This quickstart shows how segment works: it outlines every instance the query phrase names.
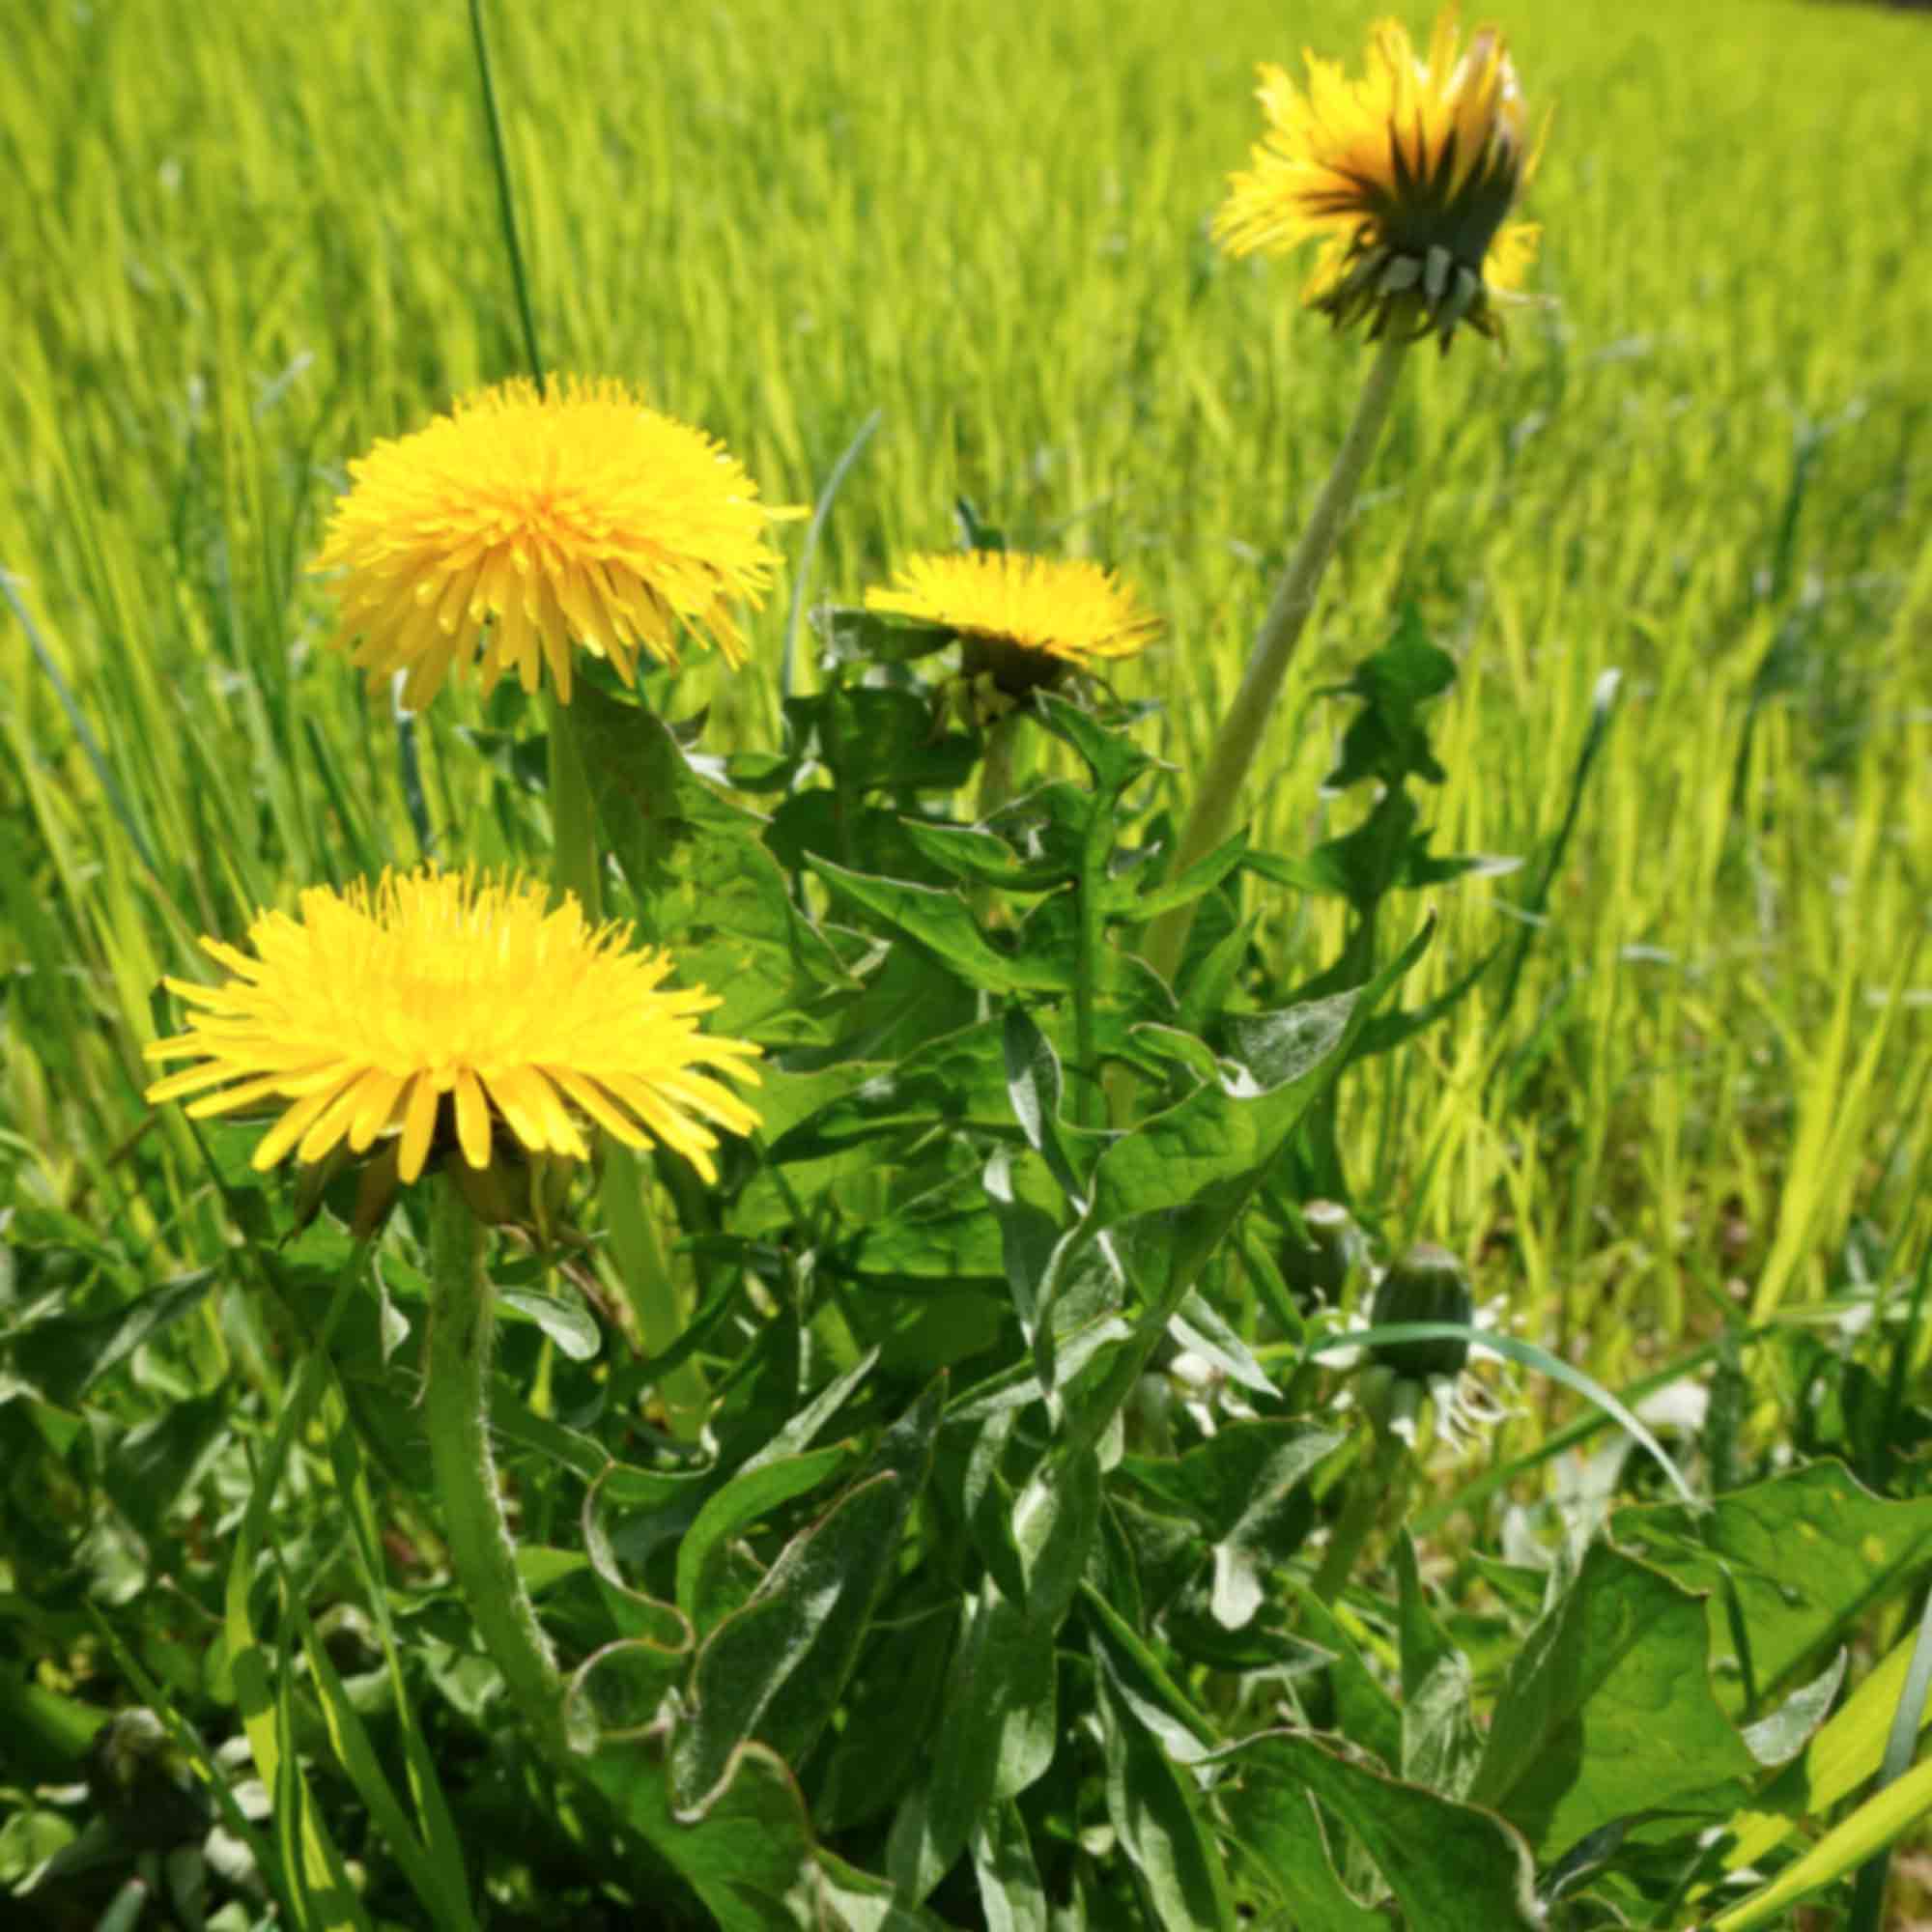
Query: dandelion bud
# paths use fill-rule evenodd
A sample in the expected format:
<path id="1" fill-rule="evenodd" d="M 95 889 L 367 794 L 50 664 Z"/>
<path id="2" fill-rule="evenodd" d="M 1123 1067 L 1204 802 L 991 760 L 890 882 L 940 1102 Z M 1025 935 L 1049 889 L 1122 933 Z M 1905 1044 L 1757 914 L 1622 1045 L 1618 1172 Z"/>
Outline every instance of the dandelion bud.
<path id="1" fill-rule="evenodd" d="M 1464 1268 L 1455 1256 L 1436 1244 L 1423 1243 L 1411 1247 L 1385 1274 L 1377 1289 L 1370 1313 L 1373 1327 L 1414 1322 L 1470 1322 L 1475 1304 Z M 1403 1378 L 1418 1382 L 1458 1376 L 1467 1360 L 1468 1345 L 1464 1338 L 1444 1338 L 1378 1344 L 1373 1352 L 1378 1361 Z"/>
<path id="2" fill-rule="evenodd" d="M 1290 1236 L 1279 1257 L 1283 1277 L 1303 1307 L 1335 1303 L 1350 1272 L 1366 1258 L 1366 1239 L 1346 1207 L 1332 1201 L 1315 1200 L 1301 1205 L 1302 1237 Z"/>

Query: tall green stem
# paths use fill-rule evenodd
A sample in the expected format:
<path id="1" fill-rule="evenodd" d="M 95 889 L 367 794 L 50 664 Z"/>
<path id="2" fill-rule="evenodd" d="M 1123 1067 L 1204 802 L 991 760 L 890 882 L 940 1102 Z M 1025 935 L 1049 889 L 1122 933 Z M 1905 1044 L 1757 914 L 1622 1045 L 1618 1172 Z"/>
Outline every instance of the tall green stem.
<path id="1" fill-rule="evenodd" d="M 1010 799 L 1013 782 L 1013 748 L 1022 714 L 1014 709 L 994 722 L 987 731 L 982 754 L 976 809 L 977 817 L 983 824 Z"/>
<path id="2" fill-rule="evenodd" d="M 645 1350 L 652 1355 L 664 1353 L 678 1339 L 686 1320 L 683 1303 L 652 1214 L 650 1168 L 637 1151 L 607 1140 L 599 1200 L 608 1232 L 612 1273 L 637 1322 Z M 708 1410 L 708 1383 L 698 1361 L 689 1358 L 666 1375 L 659 1388 L 672 1434 L 683 1441 L 696 1440 Z"/>
<path id="3" fill-rule="evenodd" d="M 1315 603 L 1322 576 L 1386 419 L 1407 341 L 1393 335 L 1382 343 L 1363 388 L 1354 414 L 1316 505 L 1284 572 L 1252 650 L 1242 682 L 1214 741 L 1170 874 L 1177 877 L 1223 841 L 1296 644 Z M 1172 980 L 1183 954 L 1195 909 L 1191 902 L 1165 914 L 1151 927 L 1146 957 L 1164 978 Z"/>
<path id="4" fill-rule="evenodd" d="M 575 894 L 588 923 L 594 926 L 602 923 L 602 867 L 595 811 L 586 767 L 568 706 L 559 700 L 552 684 L 544 687 L 548 732 L 548 788 L 553 820 L 553 881 L 555 894 Z"/>
<path id="5" fill-rule="evenodd" d="M 424 1409 L 437 1489 L 442 1505 L 452 1570 L 485 1648 L 504 1677 L 509 1693 L 548 1756 L 568 1763 L 564 1719 L 565 1686 L 518 1570 L 488 1433 L 488 1373 L 495 1327 L 494 1290 L 483 1264 L 483 1233 L 453 1181 L 440 1175 L 434 1185 L 431 1207 L 431 1296 Z"/>
<path id="6" fill-rule="evenodd" d="M 1332 1534 L 1312 1585 L 1315 1596 L 1324 1605 L 1332 1605 L 1349 1579 L 1368 1539 L 1379 1520 L 1402 1510 L 1406 1493 L 1407 1445 L 1393 1432 L 1378 1436 L 1368 1466 L 1355 1471 L 1343 1514 Z"/>

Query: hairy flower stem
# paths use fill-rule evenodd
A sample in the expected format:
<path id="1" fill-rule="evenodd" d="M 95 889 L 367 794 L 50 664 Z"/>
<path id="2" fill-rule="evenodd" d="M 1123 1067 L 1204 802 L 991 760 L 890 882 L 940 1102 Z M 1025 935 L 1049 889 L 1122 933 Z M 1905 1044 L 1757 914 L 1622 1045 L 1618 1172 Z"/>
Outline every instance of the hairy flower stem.
<path id="1" fill-rule="evenodd" d="M 1011 798 L 1014 775 L 1013 750 L 1022 716 L 1016 709 L 994 721 L 985 733 L 975 810 L 979 824 L 985 825 Z M 997 887 L 982 883 L 971 889 L 970 901 L 984 924 L 997 925 L 1003 923 L 1003 911 Z M 982 1011 L 989 1010 L 982 995 Z"/>
<path id="2" fill-rule="evenodd" d="M 1397 330 L 1382 342 L 1330 472 L 1279 583 L 1253 648 L 1242 682 L 1221 724 L 1199 786 L 1169 876 L 1178 877 L 1223 841 L 1302 630 L 1314 607 L 1321 579 L 1385 422 L 1407 342 Z M 1196 909 L 1192 902 L 1165 913 L 1151 927 L 1145 955 L 1163 978 L 1172 981 L 1182 957 Z"/>
<path id="3" fill-rule="evenodd" d="M 607 1139 L 599 1200 L 609 1236 L 610 1257 L 616 1283 L 638 1325 L 642 1345 L 648 1354 L 657 1355 L 671 1348 L 684 1329 L 684 1306 L 657 1231 L 651 1198 L 652 1178 L 647 1160 L 637 1151 Z M 658 1388 L 672 1434 L 680 1440 L 696 1441 L 709 1408 L 708 1387 L 701 1365 L 689 1358 L 663 1377 Z"/>
<path id="4" fill-rule="evenodd" d="M 1387 1510 L 1402 1508 L 1407 1493 L 1406 1463 L 1409 1454 L 1407 1444 L 1393 1432 L 1378 1435 L 1377 1445 L 1367 1467 L 1356 1471 L 1341 1519 L 1331 1536 L 1312 1586 L 1315 1596 L 1325 1605 L 1332 1605 L 1350 1577 L 1368 1539 Z"/>
<path id="5" fill-rule="evenodd" d="M 669 1349 L 682 1331 L 686 1312 L 652 1218 L 650 1167 L 637 1152 L 607 1139 L 600 1200 L 610 1238 L 611 1271 L 635 1321 L 643 1347 L 652 1355 Z M 553 880 L 557 891 L 574 893 L 593 925 L 602 920 L 602 855 L 587 771 L 568 706 L 546 685 L 549 730 L 549 770 L 554 843 Z M 708 1389 L 701 1367 L 688 1360 L 666 1377 L 660 1388 L 674 1435 L 685 1440 L 696 1440 L 708 1408 Z"/>
<path id="6" fill-rule="evenodd" d="M 553 822 L 553 885 L 555 893 L 576 895 L 585 919 L 593 928 L 602 923 L 602 857 L 588 774 L 569 707 L 559 699 L 553 684 L 546 680 L 544 691 L 548 739 L 548 791 Z"/>
<path id="7" fill-rule="evenodd" d="M 978 820 L 983 825 L 1010 799 L 1013 783 L 1013 747 L 1022 714 L 1015 709 L 996 721 L 988 729 L 984 743 L 976 809 Z"/>
<path id="8" fill-rule="evenodd" d="M 494 1288 L 483 1265 L 484 1234 L 451 1179 L 438 1176 L 431 1196 L 431 1296 L 424 1408 L 435 1480 L 443 1510 L 451 1568 L 485 1649 L 503 1675 L 510 1696 L 548 1757 L 568 1764 L 564 1720 L 565 1685 L 519 1573 L 498 1487 L 488 1424 L 488 1377 L 495 1323 Z"/>

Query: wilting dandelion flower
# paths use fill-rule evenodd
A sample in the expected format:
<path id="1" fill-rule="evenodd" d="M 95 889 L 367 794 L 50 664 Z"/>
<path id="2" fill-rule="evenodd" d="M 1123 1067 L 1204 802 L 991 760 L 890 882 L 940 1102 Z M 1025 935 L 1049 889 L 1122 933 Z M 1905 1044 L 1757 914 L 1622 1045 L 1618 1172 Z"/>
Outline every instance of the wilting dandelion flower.
<path id="1" fill-rule="evenodd" d="M 478 661 L 485 695 L 509 670 L 533 694 L 547 663 L 560 700 L 571 697 L 573 639 L 634 679 L 639 649 L 675 668 L 681 633 L 712 642 L 735 668 L 747 655 L 731 601 L 758 602 L 780 558 L 766 541 L 770 523 L 797 513 L 760 504 L 756 485 L 725 449 L 700 431 L 646 408 L 623 383 L 573 380 L 554 384 L 546 395 L 520 379 L 471 396 L 411 436 L 383 440 L 350 469 L 354 486 L 336 506 L 315 569 L 341 572 L 332 587 L 341 609 L 336 641 L 376 685 L 397 669 L 408 673 L 403 699 L 413 708 L 428 703 L 450 672 Z"/>
<path id="2" fill-rule="evenodd" d="M 586 1157 L 585 1121 L 635 1148 L 656 1139 L 714 1179 L 712 1125 L 746 1134 L 758 1117 L 711 1073 L 755 1082 L 756 1045 L 701 1034 L 697 1017 L 720 1003 L 701 988 L 667 988 L 672 962 L 662 952 L 629 951 L 626 926 L 590 927 L 574 898 L 549 910 L 545 887 L 531 880 L 488 881 L 427 868 L 366 886 L 304 891 L 297 918 L 266 911 L 249 927 L 253 956 L 213 938 L 203 948 L 235 977 L 219 987 L 170 980 L 164 983 L 192 1008 L 187 1032 L 146 1047 L 150 1062 L 194 1059 L 202 1064 L 160 1079 L 146 1094 L 152 1103 L 199 1094 L 186 1111 L 198 1118 L 267 1104 L 284 1109 L 253 1153 L 253 1166 L 265 1171 L 293 1151 L 301 1162 L 319 1162 L 340 1144 L 360 1154 L 381 1135 L 400 1135 L 399 1179 L 413 1182 L 438 1140 L 456 1146 L 472 1170 L 489 1166 L 498 1126 L 529 1152 Z"/>
<path id="3" fill-rule="evenodd" d="M 1517 287 L 1535 252 L 1538 228 L 1506 219 L 1537 158 L 1525 143 L 1525 112 L 1514 69 L 1499 33 L 1487 26 L 1460 52 L 1457 14 L 1452 5 L 1435 21 L 1426 61 L 1419 59 L 1406 27 L 1390 19 L 1371 29 L 1364 78 L 1347 80 L 1339 65 L 1307 51 L 1305 91 L 1279 66 L 1263 66 L 1259 95 L 1268 126 L 1247 171 L 1234 175 L 1213 233 L 1233 253 L 1283 252 L 1314 237 L 1322 241 L 1303 299 L 1344 327 L 1369 317 L 1372 337 L 1412 318 L 1414 335 L 1436 333 L 1445 349 L 1459 322 L 1495 339 L 1501 332 L 1490 297 Z"/>
<path id="4" fill-rule="evenodd" d="M 1091 560 L 1060 560 L 1015 552 L 975 551 L 918 554 L 900 566 L 895 588 L 867 590 L 867 609 L 952 631 L 961 638 L 968 678 L 989 676 L 999 692 L 1016 700 L 1056 682 L 1068 669 L 1083 671 L 1138 654 L 1160 627 L 1115 574 Z"/>

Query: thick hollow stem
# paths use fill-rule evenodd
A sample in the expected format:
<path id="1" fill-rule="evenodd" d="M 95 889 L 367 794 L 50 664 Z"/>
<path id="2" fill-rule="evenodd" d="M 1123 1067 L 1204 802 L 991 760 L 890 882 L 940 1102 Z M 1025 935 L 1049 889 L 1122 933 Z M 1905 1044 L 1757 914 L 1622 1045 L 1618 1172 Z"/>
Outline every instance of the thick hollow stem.
<path id="1" fill-rule="evenodd" d="M 1356 1470 L 1342 1517 L 1333 1532 L 1312 1585 L 1315 1596 L 1324 1605 L 1331 1605 L 1345 1586 L 1377 1524 L 1386 1516 L 1400 1517 L 1406 1495 L 1406 1445 L 1394 1433 L 1379 1436 L 1367 1467 Z"/>
<path id="2" fill-rule="evenodd" d="M 568 706 L 559 701 L 553 686 L 545 686 L 548 731 L 548 775 L 554 837 L 553 878 L 556 894 L 571 893 L 577 897 L 587 922 L 594 926 L 602 922 L 601 861 L 595 811 L 586 767 Z"/>
<path id="3" fill-rule="evenodd" d="M 1314 607 L 1322 575 L 1386 420 L 1406 342 L 1393 336 L 1383 342 L 1366 381 L 1352 419 L 1317 503 L 1285 570 L 1254 645 L 1239 689 L 1221 724 L 1200 782 L 1171 871 L 1177 877 L 1225 839 L 1243 785 L 1304 625 Z M 1196 909 L 1191 903 L 1167 912 L 1151 927 L 1146 956 L 1162 977 L 1172 980 L 1181 959 Z"/>
<path id="4" fill-rule="evenodd" d="M 988 728 L 984 742 L 976 810 L 978 818 L 982 824 L 998 811 L 1011 797 L 1014 777 L 1013 751 L 1021 714 L 1015 710 L 999 719 Z"/>
<path id="5" fill-rule="evenodd" d="M 643 1348 L 651 1355 L 661 1354 L 674 1344 L 684 1328 L 685 1309 L 653 1218 L 650 1168 L 642 1155 L 607 1139 L 600 1200 L 610 1239 L 610 1260 L 619 1289 L 638 1324 Z M 659 1390 L 672 1433 L 679 1440 L 696 1441 L 701 1431 L 709 1407 L 708 1387 L 701 1365 L 693 1357 L 665 1375 Z"/>
<path id="6" fill-rule="evenodd" d="M 488 1373 L 494 1331 L 494 1291 L 483 1264 L 483 1233 L 452 1180 L 439 1176 L 432 1196 L 431 1299 L 424 1408 L 437 1490 L 442 1506 L 452 1571 L 485 1649 L 501 1671 L 511 1698 L 549 1757 L 568 1761 L 564 1723 L 565 1686 L 520 1575 L 498 1487 L 488 1424 Z"/>

